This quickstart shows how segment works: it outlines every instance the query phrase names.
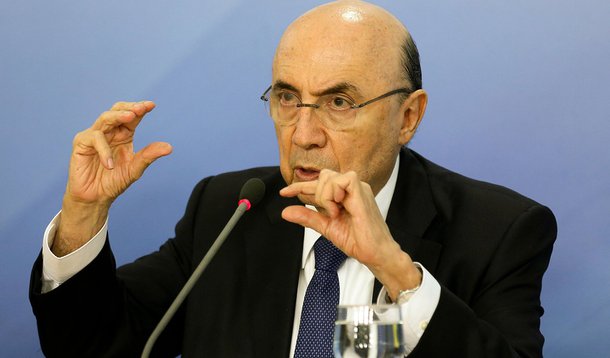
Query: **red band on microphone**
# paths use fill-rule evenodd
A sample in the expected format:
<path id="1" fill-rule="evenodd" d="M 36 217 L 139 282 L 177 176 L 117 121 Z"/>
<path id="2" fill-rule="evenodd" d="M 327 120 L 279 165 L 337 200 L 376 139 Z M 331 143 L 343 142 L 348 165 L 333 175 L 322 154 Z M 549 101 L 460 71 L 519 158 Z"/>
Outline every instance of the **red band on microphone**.
<path id="1" fill-rule="evenodd" d="M 249 200 L 245 198 L 240 200 L 239 199 L 238 206 L 242 204 L 243 203 L 245 203 L 247 207 L 246 210 L 246 211 L 250 210 L 251 206 L 251 204 Z"/>

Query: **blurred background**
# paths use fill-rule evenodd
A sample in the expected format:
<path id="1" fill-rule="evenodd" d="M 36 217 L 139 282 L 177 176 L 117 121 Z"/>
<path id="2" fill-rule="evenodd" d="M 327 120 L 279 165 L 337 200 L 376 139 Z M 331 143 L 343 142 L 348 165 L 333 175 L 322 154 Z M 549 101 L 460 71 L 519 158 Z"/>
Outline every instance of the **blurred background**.
<path id="1" fill-rule="evenodd" d="M 258 97 L 270 83 L 271 56 L 284 28 L 295 18 L 321 1 L 142 1 L 26 1 L 0 3 L 0 288 L 0 346 L 5 357 L 36 357 L 42 355 L 27 295 L 30 268 L 40 249 L 43 231 L 61 205 L 73 135 L 88 126 L 117 100 L 154 100 L 158 107 L 142 122 L 135 141 L 138 148 L 154 140 L 172 142 L 175 152 L 151 166 L 144 177 L 119 198 L 111 210 L 110 227 L 113 247 L 119 263 L 128 262 L 153 250 L 173 234 L 173 226 L 181 216 L 193 185 L 202 177 L 226 171 L 278 163 L 277 148 L 271 121 Z M 376 1 L 408 25 L 421 53 L 424 85 L 430 97 L 427 113 L 411 147 L 439 164 L 474 178 L 505 185 L 549 206 L 558 218 L 559 234 L 543 288 L 545 355 L 549 357 L 608 357 L 610 322 L 610 242 L 606 237 L 610 232 L 610 122 L 610 66 L 610 2 L 605 0 L 473 1 Z"/>

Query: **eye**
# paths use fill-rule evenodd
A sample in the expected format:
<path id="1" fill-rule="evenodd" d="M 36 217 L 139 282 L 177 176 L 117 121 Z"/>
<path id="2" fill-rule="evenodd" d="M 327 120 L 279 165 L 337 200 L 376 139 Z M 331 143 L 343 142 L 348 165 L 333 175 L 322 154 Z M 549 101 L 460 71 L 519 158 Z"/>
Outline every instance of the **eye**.
<path id="1" fill-rule="evenodd" d="M 352 108 L 353 102 L 344 97 L 335 95 L 328 100 L 327 104 L 329 108 L 335 111 L 344 111 Z"/>
<path id="2" fill-rule="evenodd" d="M 299 100 L 297 96 L 293 93 L 285 91 L 282 91 L 277 94 L 280 104 L 284 106 L 296 106 L 299 102 Z"/>

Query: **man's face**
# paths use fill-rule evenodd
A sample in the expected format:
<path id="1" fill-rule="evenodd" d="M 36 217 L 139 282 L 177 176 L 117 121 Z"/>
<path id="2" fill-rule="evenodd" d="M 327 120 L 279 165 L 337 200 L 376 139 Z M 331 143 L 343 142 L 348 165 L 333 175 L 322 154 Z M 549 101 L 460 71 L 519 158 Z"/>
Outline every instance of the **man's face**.
<path id="1" fill-rule="evenodd" d="M 303 103 L 317 103 L 321 93 L 340 84 L 349 84 L 348 88 L 337 92 L 359 104 L 392 90 L 405 86 L 399 73 L 398 50 L 376 42 L 375 35 L 362 30 L 362 26 L 345 27 L 341 29 L 332 28 L 332 24 L 326 25 L 313 23 L 289 28 L 278 47 L 273 66 L 273 85 L 280 83 L 293 87 Z M 381 189 L 389 177 L 402 142 L 400 136 L 403 117 L 397 96 L 392 96 L 356 110 L 356 117 L 348 128 L 330 129 L 320 120 L 321 110 L 307 107 L 298 108 L 296 124 L 284 126 L 274 123 L 279 146 L 281 173 L 287 183 L 315 180 L 320 170 L 326 168 L 338 172 L 355 171 L 361 180 L 369 183 L 375 194 Z M 278 115 L 272 108 L 272 116 Z"/>

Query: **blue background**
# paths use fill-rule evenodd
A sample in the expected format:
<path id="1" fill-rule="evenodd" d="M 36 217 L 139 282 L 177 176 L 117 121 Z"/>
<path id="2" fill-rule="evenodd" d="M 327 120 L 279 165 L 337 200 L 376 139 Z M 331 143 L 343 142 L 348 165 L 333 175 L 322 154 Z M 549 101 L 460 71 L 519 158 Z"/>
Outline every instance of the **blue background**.
<path id="1" fill-rule="evenodd" d="M 172 234 L 194 184 L 203 176 L 246 167 L 277 164 L 277 150 L 272 125 L 258 97 L 270 82 L 270 65 L 275 45 L 287 24 L 319 1 L 82 1 L 5 1 L 0 4 L 0 276 L 0 356 L 41 356 L 34 320 L 27 298 L 30 266 L 39 251 L 44 228 L 60 208 L 73 136 L 118 100 L 154 99 L 159 107 L 142 123 L 135 142 L 138 148 L 153 140 L 164 140 L 174 144 L 174 154 L 159 161 L 115 203 L 111 211 L 110 229 L 118 262 L 122 264 L 152 250 Z M 559 222 L 559 235 L 543 289 L 545 352 L 548 357 L 602 357 L 610 353 L 610 283 L 609 244 L 610 182 L 610 99 L 610 4 L 607 0 L 493 1 L 378 1 L 409 26 L 421 52 L 425 87 L 431 95 L 427 114 L 411 146 L 435 162 L 469 176 L 508 186 L 553 208 Z"/>

